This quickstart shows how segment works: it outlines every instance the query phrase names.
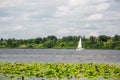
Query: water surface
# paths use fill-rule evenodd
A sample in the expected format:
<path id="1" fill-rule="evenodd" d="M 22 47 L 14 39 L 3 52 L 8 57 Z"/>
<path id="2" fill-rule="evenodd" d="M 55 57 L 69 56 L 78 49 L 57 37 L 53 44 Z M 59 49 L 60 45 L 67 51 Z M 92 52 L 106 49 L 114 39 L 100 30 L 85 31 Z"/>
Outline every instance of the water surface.
<path id="1" fill-rule="evenodd" d="M 120 63 L 120 50 L 87 50 L 77 51 L 73 49 L 0 49 L 0 61 L 15 62 L 93 62 L 108 63 Z"/>

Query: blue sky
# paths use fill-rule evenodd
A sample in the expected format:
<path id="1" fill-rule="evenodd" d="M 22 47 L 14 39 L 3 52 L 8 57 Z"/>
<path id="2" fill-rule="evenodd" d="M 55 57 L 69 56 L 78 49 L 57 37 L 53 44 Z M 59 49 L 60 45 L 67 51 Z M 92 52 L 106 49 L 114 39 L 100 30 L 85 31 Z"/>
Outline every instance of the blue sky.
<path id="1" fill-rule="evenodd" d="M 112 36 L 116 34 L 120 34 L 120 0 L 0 0 L 0 38 L 16 38 L 18 39 L 42 37 L 50 35 L 54 35 L 58 37 L 66 36 L 71 35 L 80 35 L 89 36 L 91 35 L 96 36 L 104 34 L 107 35 Z"/>

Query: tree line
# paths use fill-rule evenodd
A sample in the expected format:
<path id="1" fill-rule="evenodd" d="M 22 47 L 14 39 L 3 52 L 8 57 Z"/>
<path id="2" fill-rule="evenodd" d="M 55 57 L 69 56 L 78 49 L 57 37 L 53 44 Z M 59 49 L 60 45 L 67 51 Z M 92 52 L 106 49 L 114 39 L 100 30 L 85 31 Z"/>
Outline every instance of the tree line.
<path id="1" fill-rule="evenodd" d="M 32 39 L 14 39 L 16 38 L 9 39 L 5 39 L 1 38 L 0 41 L 0 48 L 23 48 L 21 49 L 26 48 L 36 48 L 34 49 L 38 48 L 37 49 L 41 48 L 39 49 L 48 48 L 56 48 L 71 49 L 71 48 L 73 49 L 77 47 L 78 43 L 80 37 L 82 38 L 82 44 L 83 48 L 90 49 L 116 49 L 120 50 L 120 35 L 114 35 L 113 37 L 105 35 L 99 35 L 98 37 L 92 36 L 91 36 L 87 38 L 85 36 L 65 36 L 61 38 L 57 38 L 56 36 L 52 35 L 50 36 L 44 37 L 42 38 L 40 37 Z"/>

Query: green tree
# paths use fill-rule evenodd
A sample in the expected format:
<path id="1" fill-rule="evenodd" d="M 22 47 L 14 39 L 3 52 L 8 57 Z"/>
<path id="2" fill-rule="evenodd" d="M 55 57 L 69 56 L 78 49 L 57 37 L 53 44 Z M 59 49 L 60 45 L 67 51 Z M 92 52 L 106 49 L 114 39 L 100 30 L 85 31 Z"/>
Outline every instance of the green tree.
<path id="1" fill-rule="evenodd" d="M 91 44 L 97 44 L 97 38 L 94 36 L 90 36 L 89 41 Z"/>
<path id="2" fill-rule="evenodd" d="M 109 36 L 104 35 L 100 35 L 98 38 L 98 41 L 101 42 L 108 42 L 106 41 L 112 38 Z"/>
<path id="3" fill-rule="evenodd" d="M 111 40 L 106 41 L 108 42 L 104 42 L 104 48 L 108 48 L 111 49 L 113 46 L 113 41 Z"/>
<path id="4" fill-rule="evenodd" d="M 102 48 L 111 49 L 120 49 L 120 35 L 115 35 L 115 36 L 111 38 L 110 36 L 103 35 L 97 36 L 99 37 L 91 36 L 87 38 L 85 36 L 81 37 L 83 36 L 65 36 L 59 39 L 57 39 L 57 37 L 53 35 L 52 35 L 50 36 L 49 36 L 42 38 L 39 37 L 34 39 L 20 39 L 18 40 L 14 38 L 10 39 L 5 39 L 1 38 L 0 41 L 0 48 L 76 48 L 78 44 L 79 38 L 82 37 L 82 44 L 84 48 L 91 48 L 95 49 L 95 48 L 99 49 L 97 48 L 104 49 Z"/>
<path id="5" fill-rule="evenodd" d="M 7 44 L 6 41 L 2 41 L 0 44 L 0 48 L 7 48 Z"/>
<path id="6" fill-rule="evenodd" d="M 56 42 L 57 38 L 57 37 L 53 35 L 49 36 L 46 38 L 49 40 L 55 40 Z"/>
<path id="7" fill-rule="evenodd" d="M 113 37 L 113 41 L 120 41 L 120 35 L 116 35 Z"/>
<path id="8" fill-rule="evenodd" d="M 40 44 L 42 42 L 42 38 L 36 38 L 34 42 L 36 44 Z"/>
<path id="9" fill-rule="evenodd" d="M 43 46 L 46 48 L 53 48 L 55 45 L 56 41 L 54 40 L 46 40 L 48 41 L 44 42 Z"/>

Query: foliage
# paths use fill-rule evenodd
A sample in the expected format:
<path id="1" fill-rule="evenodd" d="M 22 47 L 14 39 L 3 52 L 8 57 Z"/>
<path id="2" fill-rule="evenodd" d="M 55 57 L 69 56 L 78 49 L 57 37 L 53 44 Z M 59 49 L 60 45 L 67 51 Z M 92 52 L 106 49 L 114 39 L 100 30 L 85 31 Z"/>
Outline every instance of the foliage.
<path id="1" fill-rule="evenodd" d="M 120 35 L 116 35 L 112 37 L 104 35 L 99 35 L 98 37 L 92 36 L 91 36 L 87 38 L 84 36 L 66 36 L 65 38 L 65 36 L 59 39 L 56 36 L 52 35 L 50 36 L 49 36 L 41 38 L 40 37 L 33 39 L 20 39 L 18 40 L 14 38 L 12 39 L 5 39 L 1 38 L 0 41 L 0 48 L 76 48 L 78 44 L 79 38 L 82 37 L 82 42 L 83 48 L 92 49 L 119 49 L 120 51 Z"/>
<path id="2" fill-rule="evenodd" d="M 35 62 L 31 63 L 24 63 L 20 62 L 10 63 L 4 63 L 0 62 L 0 74 L 4 75 L 0 77 L 16 78 L 21 78 L 23 80 L 26 78 L 32 77 L 43 78 L 60 78 L 58 79 L 66 78 L 70 79 L 73 78 L 97 78 L 102 77 L 106 79 L 111 78 L 116 79 L 120 79 L 120 65 L 104 64 L 87 63 L 39 63 Z"/>

